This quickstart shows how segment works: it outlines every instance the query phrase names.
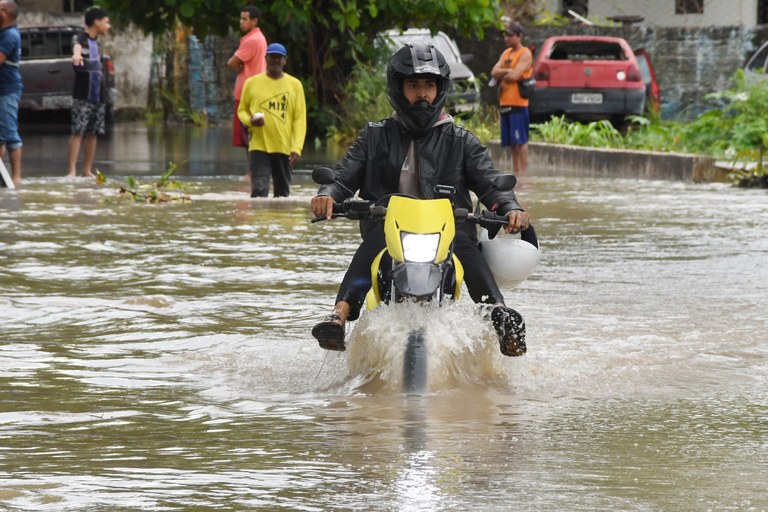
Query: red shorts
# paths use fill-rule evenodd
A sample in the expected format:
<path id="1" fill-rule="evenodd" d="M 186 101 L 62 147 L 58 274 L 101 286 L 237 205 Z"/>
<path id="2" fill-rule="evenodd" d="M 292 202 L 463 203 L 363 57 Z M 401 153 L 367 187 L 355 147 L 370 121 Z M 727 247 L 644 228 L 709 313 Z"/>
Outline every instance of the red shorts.
<path id="1" fill-rule="evenodd" d="M 235 100 L 233 124 L 233 129 L 232 142 L 233 146 L 245 147 L 247 148 L 249 144 L 249 136 L 248 129 L 240 120 L 237 114 L 237 112 L 239 105 L 239 100 Z"/>

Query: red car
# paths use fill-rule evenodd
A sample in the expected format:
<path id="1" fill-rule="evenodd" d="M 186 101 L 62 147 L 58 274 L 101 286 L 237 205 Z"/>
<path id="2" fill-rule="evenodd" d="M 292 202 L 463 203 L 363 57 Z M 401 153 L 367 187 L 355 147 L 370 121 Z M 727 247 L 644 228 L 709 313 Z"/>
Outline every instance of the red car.
<path id="1" fill-rule="evenodd" d="M 633 114 L 644 115 L 647 99 L 650 108 L 658 111 L 660 93 L 650 61 L 644 51 L 634 52 L 625 39 L 616 37 L 596 36 L 568 36 L 551 37 L 545 40 L 535 57 L 533 74 L 536 81 L 536 89 L 529 106 L 531 117 L 534 121 L 544 120 L 553 115 L 562 115 L 575 120 L 587 120 L 608 119 L 619 125 L 623 124 L 625 116 Z"/>

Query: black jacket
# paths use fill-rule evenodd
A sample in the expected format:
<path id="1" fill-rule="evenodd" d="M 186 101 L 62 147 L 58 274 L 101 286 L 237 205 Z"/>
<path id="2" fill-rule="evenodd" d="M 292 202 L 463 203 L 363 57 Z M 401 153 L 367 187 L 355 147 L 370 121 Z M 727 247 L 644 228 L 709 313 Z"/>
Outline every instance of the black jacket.
<path id="1" fill-rule="evenodd" d="M 474 192 L 485 207 L 501 215 L 513 210 L 522 210 L 513 191 L 500 191 L 493 185 L 493 179 L 500 174 L 493 166 L 488 149 L 470 132 L 452 122 L 441 123 L 421 138 L 415 140 L 415 149 L 419 172 L 419 180 L 423 196 L 428 199 L 436 198 L 434 187 L 439 184 L 453 186 L 456 191 L 456 206 L 472 211 L 473 207 L 470 191 Z M 337 203 L 350 196 L 350 191 L 358 191 L 362 199 L 373 200 L 398 192 L 400 172 L 413 138 L 409 131 L 391 117 L 375 123 L 368 123 L 336 168 L 336 183 L 320 187 L 318 194 L 332 196 Z"/>

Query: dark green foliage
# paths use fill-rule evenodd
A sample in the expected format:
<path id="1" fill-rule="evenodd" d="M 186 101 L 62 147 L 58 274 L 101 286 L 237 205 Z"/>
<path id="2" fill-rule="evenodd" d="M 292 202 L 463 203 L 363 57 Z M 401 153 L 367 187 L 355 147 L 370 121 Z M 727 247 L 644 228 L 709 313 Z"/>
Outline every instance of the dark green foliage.
<path id="1" fill-rule="evenodd" d="M 240 7 L 253 4 L 260 8 L 262 15 L 260 25 L 269 42 L 280 42 L 288 48 L 288 72 L 304 81 L 308 100 L 316 101 L 315 124 L 323 126 L 331 122 L 340 113 L 328 114 L 346 100 L 344 87 L 357 63 L 371 64 L 379 53 L 374 43 L 377 34 L 385 29 L 411 27 L 425 27 L 482 38 L 486 28 L 495 30 L 501 26 L 499 0 L 284 0 L 263 2 L 218 0 L 104 0 L 103 5 L 116 21 L 131 21 L 146 32 L 157 35 L 174 31 L 179 23 L 191 28 L 198 37 L 211 33 L 222 35 L 237 30 Z"/>

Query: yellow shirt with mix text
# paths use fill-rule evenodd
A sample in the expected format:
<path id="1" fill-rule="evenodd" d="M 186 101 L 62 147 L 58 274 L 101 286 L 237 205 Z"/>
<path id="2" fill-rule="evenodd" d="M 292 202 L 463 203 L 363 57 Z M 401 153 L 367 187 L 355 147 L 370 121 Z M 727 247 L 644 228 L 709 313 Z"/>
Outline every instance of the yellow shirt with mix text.
<path id="1" fill-rule="evenodd" d="M 271 78 L 265 73 L 250 77 L 245 81 L 238 110 L 238 117 L 242 123 L 248 127 L 250 135 L 249 151 L 260 151 L 268 153 L 279 153 L 287 155 L 294 153 L 301 155 L 306 135 L 306 103 L 303 87 L 300 81 L 291 75 L 285 74 L 279 79 Z M 265 126 L 254 127 L 251 122 L 252 115 L 259 112 L 264 113 Z"/>

